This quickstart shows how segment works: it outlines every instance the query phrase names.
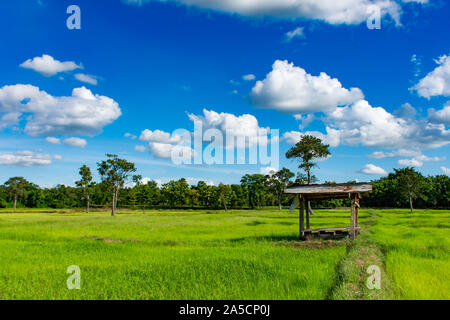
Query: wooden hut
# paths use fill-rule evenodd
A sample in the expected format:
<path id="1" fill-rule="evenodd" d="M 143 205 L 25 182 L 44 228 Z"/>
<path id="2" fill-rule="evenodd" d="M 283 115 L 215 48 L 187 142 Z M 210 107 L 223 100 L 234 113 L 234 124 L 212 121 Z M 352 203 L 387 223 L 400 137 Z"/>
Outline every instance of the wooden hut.
<path id="1" fill-rule="evenodd" d="M 287 188 L 284 191 L 285 194 L 297 194 L 296 202 L 299 206 L 299 223 L 300 239 L 305 239 L 317 236 L 322 238 L 341 237 L 349 236 L 354 239 L 359 232 L 360 228 L 358 224 L 359 200 L 363 194 L 373 191 L 370 183 L 350 183 L 348 184 L 340 184 L 328 185 L 320 184 L 299 186 Z M 350 227 L 344 227 L 326 228 L 314 229 L 310 228 L 310 214 L 312 210 L 307 204 L 308 201 L 316 201 L 332 199 L 341 199 L 344 198 L 351 198 L 351 206 Z M 306 219 L 306 228 L 305 225 L 305 217 Z"/>

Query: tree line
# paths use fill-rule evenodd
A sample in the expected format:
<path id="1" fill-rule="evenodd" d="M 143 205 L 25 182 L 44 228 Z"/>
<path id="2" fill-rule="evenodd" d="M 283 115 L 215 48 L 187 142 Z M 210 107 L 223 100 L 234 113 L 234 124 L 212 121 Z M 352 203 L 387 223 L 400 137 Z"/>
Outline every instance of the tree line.
<path id="1" fill-rule="evenodd" d="M 317 165 L 312 160 L 325 157 L 330 154 L 328 145 L 323 144 L 320 139 L 310 136 L 303 136 L 301 140 L 286 153 L 286 157 L 300 160 L 299 168 L 305 171 L 295 174 L 287 168 L 265 174 L 247 174 L 242 177 L 239 184 L 229 184 L 209 185 L 201 180 L 195 185 L 189 185 L 186 179 L 172 180 L 159 186 L 154 180 L 143 183 L 142 176 L 136 174 L 136 165 L 113 154 L 106 154 L 106 160 L 97 162 L 97 171 L 100 177 L 100 182 L 93 181 L 91 168 L 84 164 L 79 170 L 79 180 L 75 182 L 75 186 L 58 185 L 52 188 L 42 188 L 22 177 L 12 177 L 0 186 L 0 208 L 12 207 L 15 212 L 17 206 L 31 208 L 85 208 L 87 213 L 92 208 L 111 208 L 111 214 L 114 215 L 117 207 L 144 210 L 151 208 L 182 208 L 227 209 L 258 208 L 269 206 L 277 206 L 280 210 L 292 203 L 294 196 L 282 193 L 286 187 L 305 185 L 318 182 L 317 177 L 310 172 Z M 361 205 L 368 207 L 393 207 L 398 208 L 409 207 L 413 212 L 413 207 L 424 208 L 450 208 L 450 178 L 446 175 L 424 176 L 413 168 L 407 167 L 395 170 L 385 177 L 372 181 L 373 190 L 368 196 L 361 199 Z M 350 199 L 335 199 L 316 202 L 309 204 L 313 207 L 323 207 L 330 208 L 350 206 Z M 325 181 L 324 184 L 336 184 L 332 181 Z"/>

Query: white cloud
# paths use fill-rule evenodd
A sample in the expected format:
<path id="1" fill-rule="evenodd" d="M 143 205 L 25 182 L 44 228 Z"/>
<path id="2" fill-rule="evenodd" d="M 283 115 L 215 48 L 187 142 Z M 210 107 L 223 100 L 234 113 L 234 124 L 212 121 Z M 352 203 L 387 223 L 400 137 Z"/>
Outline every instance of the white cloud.
<path id="1" fill-rule="evenodd" d="M 372 107 L 366 100 L 361 100 L 350 106 L 337 108 L 328 114 L 323 119 L 326 126 L 326 134 L 315 131 L 304 132 L 304 133 L 292 131 L 284 134 L 283 137 L 288 143 L 298 142 L 299 137 L 304 134 L 309 134 L 317 137 L 321 139 L 332 146 L 345 145 L 356 146 L 360 145 L 390 149 L 412 149 L 417 150 L 441 147 L 450 143 L 450 130 L 447 130 L 443 124 L 434 124 L 429 122 L 425 119 L 416 120 L 412 119 L 408 120 L 396 117 L 381 107 Z"/>
<path id="2" fill-rule="evenodd" d="M 83 139 L 76 137 L 73 137 L 65 139 L 64 138 L 63 142 L 65 145 L 74 147 L 83 148 L 87 145 L 87 141 Z"/>
<path id="3" fill-rule="evenodd" d="M 251 81 L 255 79 L 255 75 L 253 74 L 246 74 L 248 75 L 244 75 L 242 78 L 244 79 L 242 80 Z"/>
<path id="4" fill-rule="evenodd" d="M 377 166 L 376 166 L 373 164 L 367 164 L 359 171 L 362 173 L 370 175 L 384 175 L 388 173 L 382 168 Z"/>
<path id="5" fill-rule="evenodd" d="M 0 130 L 2 130 L 8 127 L 10 127 L 18 124 L 20 120 L 21 113 L 19 112 L 8 112 L 10 113 L 3 114 L 0 119 Z"/>
<path id="6" fill-rule="evenodd" d="M 422 154 L 420 154 L 410 159 L 402 159 L 398 160 L 398 165 L 417 167 L 422 167 L 425 161 L 426 162 L 433 162 L 444 161 L 447 159 L 444 157 L 429 157 Z"/>
<path id="7" fill-rule="evenodd" d="M 198 121 L 202 126 L 203 130 L 212 129 L 218 129 L 222 134 L 224 140 L 226 140 L 227 135 L 231 137 L 236 137 L 236 146 L 239 148 L 245 148 L 259 143 L 261 145 L 269 142 L 267 137 L 269 128 L 264 128 L 259 126 L 258 121 L 255 116 L 249 114 L 245 114 L 238 116 L 228 113 L 221 113 L 211 110 L 203 109 L 203 115 L 199 115 L 189 114 L 189 119 L 194 122 Z M 232 141 L 225 141 L 225 143 L 230 147 L 234 146 Z"/>
<path id="8" fill-rule="evenodd" d="M 444 174 L 449 175 L 450 175 L 450 168 L 449 168 L 442 166 L 440 168 L 443 172 Z"/>
<path id="9" fill-rule="evenodd" d="M 277 60 L 273 65 L 272 70 L 263 81 L 257 81 L 250 94 L 251 100 L 254 105 L 263 108 L 276 109 L 283 112 L 294 113 L 329 112 L 340 106 L 351 104 L 363 98 L 362 90 L 356 88 L 344 89 L 338 79 L 332 78 L 323 72 L 318 76 L 314 76 L 308 73 L 303 69 L 285 61 Z"/>
<path id="10" fill-rule="evenodd" d="M 374 152 L 370 155 L 369 156 L 370 158 L 381 159 L 385 158 L 402 157 L 410 157 L 417 156 L 421 155 L 421 152 L 419 151 L 408 149 L 400 149 L 394 152 L 384 152 L 380 151 Z"/>
<path id="11" fill-rule="evenodd" d="M 118 103 L 109 97 L 98 95 L 94 95 L 90 90 L 83 87 L 73 89 L 71 96 L 54 97 L 34 86 L 30 85 L 17 84 L 0 88 L 0 114 L 16 116 L 19 114 L 25 116 L 24 120 L 26 121 L 25 132 L 33 136 L 66 134 L 75 135 L 93 135 L 99 133 L 107 125 L 111 123 L 121 116 L 121 112 Z"/>
<path id="12" fill-rule="evenodd" d="M 146 151 L 146 147 L 141 145 L 137 145 L 134 147 L 135 151 L 141 152 L 145 152 Z"/>
<path id="13" fill-rule="evenodd" d="M 417 149 L 436 148 L 450 143 L 450 130 L 446 130 L 443 125 L 437 125 L 429 123 L 425 120 L 407 120 L 396 117 L 380 107 L 372 107 L 366 100 L 362 100 L 350 106 L 338 108 L 327 116 L 325 120 L 327 123 L 327 138 L 334 141 L 338 144 L 355 145 L 361 144 L 365 146 L 389 148 L 391 149 L 408 148 L 412 146 Z"/>
<path id="14" fill-rule="evenodd" d="M 149 142 L 149 150 L 155 157 L 163 159 L 172 159 L 175 154 L 177 158 L 181 160 L 189 160 L 195 156 L 195 151 L 191 147 L 182 145 L 176 145 L 167 143 L 153 142 Z"/>
<path id="15" fill-rule="evenodd" d="M 333 24 L 359 24 L 366 21 L 369 15 L 368 10 L 373 5 L 377 5 L 381 10 L 382 16 L 390 15 L 399 25 L 401 6 L 394 1 L 388 0 L 341 0 L 337 1 L 321 0 L 266 0 L 262 1 L 252 0 L 171 0 L 170 2 L 180 3 L 189 6 L 193 6 L 204 9 L 208 9 L 226 13 L 237 14 L 244 16 L 257 17 L 271 17 L 283 19 L 305 19 L 318 20 Z M 137 5 L 141 5 L 151 0 L 122 0 L 127 3 Z"/>
<path id="16" fill-rule="evenodd" d="M 304 32 L 304 28 L 302 27 L 298 27 L 286 33 L 285 34 L 285 40 L 286 42 L 290 42 L 295 38 L 303 38 L 305 37 Z"/>
<path id="17" fill-rule="evenodd" d="M 450 96 L 450 56 L 444 55 L 434 61 L 439 65 L 434 70 L 429 73 L 414 86 L 410 89 L 417 91 L 419 95 L 428 99 L 433 96 Z"/>
<path id="18" fill-rule="evenodd" d="M 187 183 L 190 185 L 197 185 L 199 181 L 203 181 L 207 184 L 205 185 L 211 186 L 215 185 L 215 182 L 211 180 L 209 180 L 205 181 L 204 179 L 191 177 L 186 177 L 188 178 L 185 178 Z"/>
<path id="19" fill-rule="evenodd" d="M 63 158 L 59 155 L 51 156 L 51 155 L 39 153 L 36 153 L 32 151 L 24 150 L 25 151 L 20 151 L 13 153 L 0 153 L 0 165 L 6 165 L 26 167 L 35 166 L 41 166 L 50 165 L 52 162 L 52 160 L 60 160 Z"/>
<path id="20" fill-rule="evenodd" d="M 402 0 L 402 2 L 407 3 L 418 3 L 425 4 L 429 2 L 429 0 Z"/>
<path id="21" fill-rule="evenodd" d="M 436 111 L 436 110 L 432 108 L 428 109 L 428 116 L 431 122 L 440 123 L 450 126 L 450 102 L 447 102 L 443 109 L 439 110 Z"/>
<path id="22" fill-rule="evenodd" d="M 54 59 L 52 56 L 45 54 L 41 57 L 36 57 L 32 59 L 29 59 L 19 65 L 24 68 L 31 69 L 45 76 L 52 76 L 58 73 L 63 72 L 70 71 L 81 68 L 82 69 L 82 65 L 77 65 L 75 62 L 71 61 L 62 62 Z"/>
<path id="23" fill-rule="evenodd" d="M 176 135 L 171 135 L 170 133 L 159 130 L 158 129 L 153 131 L 151 130 L 146 129 L 142 131 L 142 132 L 139 139 L 143 141 L 155 142 L 167 144 L 178 144 L 182 142 L 184 138 L 180 135 L 174 134 Z"/>
<path id="24" fill-rule="evenodd" d="M 301 130 L 305 128 L 316 119 L 315 115 L 311 113 L 311 114 L 302 115 L 304 114 L 298 114 L 294 115 L 294 118 L 299 121 L 300 121 L 300 123 L 299 127 Z"/>
<path id="25" fill-rule="evenodd" d="M 125 133 L 124 136 L 125 137 L 129 138 L 133 140 L 137 139 L 137 136 L 130 133 Z"/>
<path id="26" fill-rule="evenodd" d="M 417 110 L 409 103 L 404 103 L 399 109 L 395 110 L 393 114 L 397 117 L 399 118 L 408 119 L 413 119 L 415 118 L 417 114 Z"/>
<path id="27" fill-rule="evenodd" d="M 80 81 L 83 82 L 94 85 L 97 85 L 98 83 L 97 77 L 95 76 L 86 74 L 78 73 L 79 74 L 75 74 L 75 78 Z"/>
<path id="28" fill-rule="evenodd" d="M 264 167 L 260 169 L 260 173 L 264 175 L 268 175 L 272 176 L 275 173 L 279 171 L 279 170 L 275 169 L 277 168 L 271 167 Z"/>
<path id="29" fill-rule="evenodd" d="M 48 137 L 44 140 L 47 140 L 45 141 L 51 144 L 60 144 L 61 142 L 59 138 L 53 137 Z"/>

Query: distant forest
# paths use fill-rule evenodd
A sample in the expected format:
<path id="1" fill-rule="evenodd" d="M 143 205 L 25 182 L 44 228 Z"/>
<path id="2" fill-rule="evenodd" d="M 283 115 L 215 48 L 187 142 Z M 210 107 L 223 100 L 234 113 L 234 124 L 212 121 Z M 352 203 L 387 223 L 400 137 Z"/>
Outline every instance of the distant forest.
<path id="1" fill-rule="evenodd" d="M 113 193 L 111 181 L 104 179 L 98 183 L 82 179 L 78 181 L 76 187 L 61 185 L 51 188 L 43 188 L 20 177 L 11 178 L 0 187 L 0 208 L 12 208 L 15 198 L 17 207 L 36 208 L 86 208 L 87 204 L 92 208 L 110 208 L 114 196 L 117 208 L 135 209 L 144 211 L 151 208 L 187 208 L 220 209 L 257 208 L 268 206 L 289 206 L 293 200 L 294 195 L 286 195 L 282 192 L 285 187 L 290 186 L 307 184 L 307 179 L 303 174 L 294 175 L 289 169 L 284 168 L 269 175 L 255 174 L 248 174 L 243 176 L 239 184 L 224 185 L 209 185 L 205 182 L 201 181 L 194 185 L 189 185 L 186 179 L 174 180 L 160 186 L 154 181 L 150 181 L 144 184 L 140 176 L 133 176 L 129 183 L 123 183 Z M 385 177 L 372 181 L 373 191 L 361 200 L 361 205 L 365 207 L 383 207 L 410 208 L 410 199 L 416 208 L 450 208 L 450 179 L 447 175 L 424 176 L 412 168 L 396 169 Z M 311 203 L 313 207 L 322 208 L 349 207 L 350 199 L 338 199 Z M 412 186 L 407 186 L 410 180 L 404 180 L 408 169 L 414 175 Z M 325 184 L 335 184 L 327 180 Z M 312 182 L 317 182 L 313 175 Z M 83 166 L 85 173 L 88 168 Z"/>

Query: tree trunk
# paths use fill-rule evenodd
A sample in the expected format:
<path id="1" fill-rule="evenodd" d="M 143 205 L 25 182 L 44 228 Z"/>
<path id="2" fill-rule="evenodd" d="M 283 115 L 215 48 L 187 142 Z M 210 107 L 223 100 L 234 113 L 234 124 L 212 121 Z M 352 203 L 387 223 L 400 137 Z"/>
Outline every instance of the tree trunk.
<path id="1" fill-rule="evenodd" d="M 86 213 L 89 213 L 89 195 L 87 195 L 86 198 Z"/>
<path id="2" fill-rule="evenodd" d="M 114 195 L 114 205 L 113 203 L 114 209 L 114 214 L 117 208 L 118 194 L 119 190 L 119 186 L 117 186 L 116 188 L 115 186 Z"/>
<path id="3" fill-rule="evenodd" d="M 14 201 L 13 210 L 15 214 L 16 211 L 17 197 L 17 195 L 14 195 Z"/>
<path id="4" fill-rule="evenodd" d="M 310 213 L 312 217 L 314 214 L 314 212 L 311 207 L 311 202 L 309 201 L 307 202 L 308 210 Z"/>
<path id="5" fill-rule="evenodd" d="M 413 212 L 413 203 L 412 198 L 413 197 L 409 196 L 410 208 L 412 214 Z"/>
<path id="6" fill-rule="evenodd" d="M 282 209 L 281 198 L 281 194 L 279 194 L 278 197 L 278 206 L 280 212 Z"/>
<path id="7" fill-rule="evenodd" d="M 115 214 L 115 196 L 116 194 L 114 189 L 113 193 L 112 202 L 112 210 L 111 215 L 114 216 Z"/>

